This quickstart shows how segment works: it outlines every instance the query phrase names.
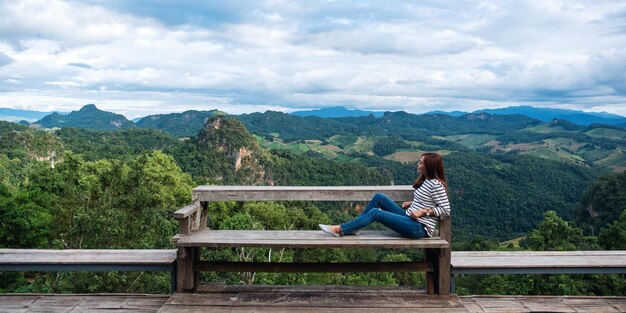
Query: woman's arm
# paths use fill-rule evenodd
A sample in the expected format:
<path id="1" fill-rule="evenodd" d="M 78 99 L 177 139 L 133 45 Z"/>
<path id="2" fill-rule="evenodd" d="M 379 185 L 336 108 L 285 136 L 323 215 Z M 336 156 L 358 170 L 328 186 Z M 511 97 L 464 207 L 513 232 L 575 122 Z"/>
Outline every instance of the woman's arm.
<path id="1" fill-rule="evenodd" d="M 433 216 L 450 215 L 450 206 L 447 194 L 445 188 L 439 183 L 435 184 L 431 193 L 431 197 L 436 204 L 434 208 L 432 208 Z"/>

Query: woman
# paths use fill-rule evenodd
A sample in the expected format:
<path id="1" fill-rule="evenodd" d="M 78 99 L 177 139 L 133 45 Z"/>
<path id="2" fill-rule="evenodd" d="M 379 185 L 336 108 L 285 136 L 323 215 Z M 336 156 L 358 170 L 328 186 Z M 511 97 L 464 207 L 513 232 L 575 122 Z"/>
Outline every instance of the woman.
<path id="1" fill-rule="evenodd" d="M 376 194 L 358 218 L 340 225 L 328 225 L 320 224 L 319 227 L 325 232 L 337 237 L 349 234 L 355 234 L 359 229 L 363 228 L 376 221 L 399 233 L 402 237 L 418 239 L 427 236 L 432 236 L 439 216 L 450 214 L 450 207 L 447 192 L 447 188 L 442 157 L 436 153 L 423 153 L 417 165 L 419 175 L 413 186 L 415 190 L 413 201 L 405 202 L 400 207 L 388 197 L 381 193 Z"/>

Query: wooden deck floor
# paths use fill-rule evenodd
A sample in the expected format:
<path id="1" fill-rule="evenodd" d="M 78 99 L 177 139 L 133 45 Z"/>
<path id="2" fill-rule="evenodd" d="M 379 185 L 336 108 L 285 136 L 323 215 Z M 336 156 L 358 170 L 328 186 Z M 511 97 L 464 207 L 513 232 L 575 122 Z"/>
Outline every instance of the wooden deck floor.
<path id="1" fill-rule="evenodd" d="M 137 295 L 119 294 L 113 295 L 109 294 L 105 295 L 26 295 L 0 294 L 0 312 L 49 312 L 53 313 L 70 312 L 97 312 L 140 313 L 157 312 L 170 297 L 169 295 Z"/>
<path id="2" fill-rule="evenodd" d="M 104 295 L 24 295 L 0 294 L 0 312 L 103 312 L 132 313 L 164 312 L 179 313 L 200 312 L 217 313 L 264 312 L 272 313 L 293 312 L 301 313 L 352 312 L 356 313 L 445 312 L 491 313 L 510 312 L 626 312 L 626 297 L 551 297 L 529 296 L 430 296 L 416 293 L 411 289 L 386 288 L 332 287 L 311 286 L 305 287 L 271 287 L 259 288 L 216 287 L 207 289 L 203 293 L 193 294 L 157 295 L 132 295 L 128 294 Z"/>

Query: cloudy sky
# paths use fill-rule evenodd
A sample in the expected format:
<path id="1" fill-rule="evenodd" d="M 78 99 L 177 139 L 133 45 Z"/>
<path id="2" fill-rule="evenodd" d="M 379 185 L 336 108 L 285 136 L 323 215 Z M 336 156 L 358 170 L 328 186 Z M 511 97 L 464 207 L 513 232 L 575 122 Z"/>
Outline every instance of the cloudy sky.
<path id="1" fill-rule="evenodd" d="M 340 105 L 353 109 L 403 111 L 418 113 L 434 110 L 471 110 L 520 105 L 600 111 L 626 115 L 626 1 L 579 0 L 495 1 L 279 1 L 143 1 L 99 0 L 64 1 L 52 0 L 0 0 L 0 107 L 52 111 L 73 111 L 89 103 L 131 118 L 159 113 L 180 112 L 190 109 L 218 109 L 234 114 L 267 110 L 290 111 Z"/>

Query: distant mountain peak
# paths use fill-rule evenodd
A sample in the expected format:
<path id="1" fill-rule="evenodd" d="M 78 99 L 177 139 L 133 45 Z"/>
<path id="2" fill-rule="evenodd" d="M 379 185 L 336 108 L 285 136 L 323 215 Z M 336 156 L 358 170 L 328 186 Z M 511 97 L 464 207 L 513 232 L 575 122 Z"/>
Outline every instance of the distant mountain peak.
<path id="1" fill-rule="evenodd" d="M 132 127 L 136 126 L 133 122 L 129 121 L 122 115 L 100 110 L 93 104 L 84 105 L 79 111 L 73 111 L 67 115 L 63 115 L 56 113 L 51 114 L 36 122 L 46 128 L 61 127 L 74 127 L 98 130 L 113 130 Z"/>
<path id="2" fill-rule="evenodd" d="M 465 115 L 469 113 L 470 112 L 462 111 L 448 111 L 437 110 L 433 111 L 430 111 L 422 114 L 427 115 L 445 115 L 456 116 L 456 117 Z"/>
<path id="3" fill-rule="evenodd" d="M 368 116 L 371 114 L 378 117 L 382 116 L 384 112 L 371 111 L 367 111 L 355 109 L 350 109 L 340 106 L 336 106 L 332 107 L 328 107 L 314 110 L 296 111 L 289 114 L 302 117 L 311 116 L 316 116 L 325 118 L 342 117 L 351 117 Z"/>
<path id="4" fill-rule="evenodd" d="M 98 109 L 95 104 L 88 104 L 84 106 L 79 110 L 79 112 L 96 111 L 102 111 Z"/>
<path id="5" fill-rule="evenodd" d="M 519 114 L 540 120 L 544 122 L 549 122 L 556 118 L 562 119 L 578 125 L 586 126 L 597 123 L 597 124 L 618 125 L 626 123 L 626 117 L 613 114 L 593 112 L 587 112 L 576 110 L 549 108 L 526 106 L 508 106 L 510 107 L 491 109 L 485 109 L 472 112 L 474 113 L 483 112 L 498 115 L 502 115 Z"/>

